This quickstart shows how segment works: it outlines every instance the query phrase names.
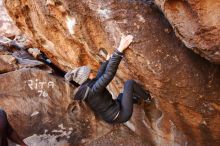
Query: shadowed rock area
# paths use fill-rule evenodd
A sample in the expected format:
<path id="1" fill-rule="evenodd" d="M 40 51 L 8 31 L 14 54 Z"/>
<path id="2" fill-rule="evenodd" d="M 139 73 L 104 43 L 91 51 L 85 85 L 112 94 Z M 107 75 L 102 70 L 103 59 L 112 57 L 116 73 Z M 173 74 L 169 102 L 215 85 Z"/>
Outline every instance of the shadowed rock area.
<path id="1" fill-rule="evenodd" d="M 199 54 L 204 57 L 210 61 L 220 64 L 220 20 L 220 0 L 190 0 L 186 1 L 182 0 L 155 0 L 155 2 L 162 11 L 174 29 L 176 34 L 188 48 L 190 48 L 195 52 Z"/>
<path id="2" fill-rule="evenodd" d="M 131 121 L 126 123 L 127 126 L 143 139 L 151 145 L 212 145 L 216 146 L 220 144 L 220 98 L 220 70 L 219 66 L 210 63 L 185 47 L 181 41 L 177 39 L 169 23 L 157 8 L 149 2 L 145 0 L 134 1 L 98 0 L 89 1 L 87 0 L 51 0 L 26 1 L 18 0 L 4 0 L 10 15 L 13 19 L 18 27 L 28 36 L 32 38 L 41 50 L 58 66 L 63 70 L 67 71 L 73 68 L 83 65 L 89 65 L 92 69 L 96 70 L 103 59 L 101 48 L 105 48 L 105 50 L 111 54 L 117 45 L 122 34 L 134 34 L 134 42 L 126 52 L 123 60 L 120 66 L 116 77 L 110 86 L 110 90 L 116 96 L 122 88 L 125 80 L 130 79 L 134 79 L 141 83 L 145 88 L 150 90 L 155 100 L 155 105 L 148 107 L 145 105 L 139 105 L 135 107 Z M 149 113 L 149 109 L 159 109 L 163 114 L 161 115 L 156 112 Z M 103 129 L 101 124 L 94 122 L 95 126 L 94 130 Z M 83 115 L 78 117 L 84 119 Z M 98 134 L 94 133 L 91 135 L 95 136 Z M 84 104 L 79 104 L 81 108 Z M 81 110 L 77 113 L 81 114 Z M 97 143 L 89 143 L 93 145 Z M 60 114 L 55 112 L 53 114 Z"/>

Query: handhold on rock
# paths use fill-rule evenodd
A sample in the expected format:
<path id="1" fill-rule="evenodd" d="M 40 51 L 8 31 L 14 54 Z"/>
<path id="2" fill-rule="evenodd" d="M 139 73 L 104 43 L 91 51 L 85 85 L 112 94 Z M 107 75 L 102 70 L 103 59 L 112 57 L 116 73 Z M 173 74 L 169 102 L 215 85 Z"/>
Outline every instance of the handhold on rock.
<path id="1" fill-rule="evenodd" d="M 30 48 L 29 47 L 28 52 L 33 55 L 34 58 L 37 58 L 41 53 L 39 49 L 37 48 Z"/>

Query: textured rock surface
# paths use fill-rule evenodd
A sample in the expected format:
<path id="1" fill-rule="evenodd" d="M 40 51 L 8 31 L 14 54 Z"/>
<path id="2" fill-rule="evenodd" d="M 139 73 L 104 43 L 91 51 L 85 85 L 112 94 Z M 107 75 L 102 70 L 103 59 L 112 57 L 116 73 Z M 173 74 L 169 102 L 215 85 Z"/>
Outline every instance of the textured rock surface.
<path id="1" fill-rule="evenodd" d="M 89 145 L 89 143 L 96 143 L 102 145 L 109 143 L 115 145 L 121 145 L 119 144 L 127 145 L 131 142 L 134 145 L 141 145 L 148 144 L 123 125 L 119 125 L 114 127 L 104 123 L 97 119 L 91 111 L 85 106 L 76 102 L 72 102 L 70 97 L 73 90 L 73 87 L 63 81 L 63 79 L 49 74 L 46 72 L 36 69 L 22 69 L 16 71 L 3 74 L 0 75 L 0 84 L 1 82 L 0 91 L 0 105 L 7 112 L 9 121 L 19 134 L 23 137 L 32 136 L 25 140 L 30 146 L 37 145 L 47 145 L 47 146 L 68 144 L 72 145 L 81 144 Z M 129 140 L 122 140 L 118 139 L 118 141 L 110 140 L 106 140 L 106 137 L 121 137 L 120 133 L 129 138 Z M 111 136 L 113 132 L 115 136 Z M 41 135 L 38 139 L 37 135 Z"/>
<path id="2" fill-rule="evenodd" d="M 11 18 L 9 17 L 5 8 L 3 5 L 3 0 L 0 0 L 0 36 L 4 35 L 5 36 L 11 36 L 20 34 L 20 31 L 13 22 Z"/>
<path id="3" fill-rule="evenodd" d="M 52 68 L 51 68 L 43 63 L 43 62 L 36 60 L 30 53 L 29 55 L 28 51 L 24 49 L 27 49 L 29 45 L 30 47 L 30 42 L 28 41 L 23 41 L 27 39 L 18 39 L 17 36 L 14 40 L 12 40 L 6 37 L 0 37 L 0 73 L 4 73 L 12 71 L 23 68 L 32 67 L 39 68 L 43 70 L 45 70 L 49 72 L 52 72 Z M 16 39 L 17 38 L 17 41 Z"/>
<path id="4" fill-rule="evenodd" d="M 185 45 L 201 55 L 202 56 L 211 61 L 220 64 L 220 0 L 190 0 L 186 1 L 182 0 L 155 0 L 155 2 L 161 9 L 171 24 L 174 29 L 176 34 L 182 41 Z"/>
<path id="5" fill-rule="evenodd" d="M 0 60 L 0 64 L 1 68 L 0 69 L 0 73 L 3 73 L 15 70 L 16 69 L 13 65 L 9 64 L 1 59 Z"/>
<path id="6" fill-rule="evenodd" d="M 3 73 L 12 71 L 17 69 L 18 67 L 16 63 L 16 59 L 11 55 L 0 54 L 0 73 Z M 14 59 L 12 60 L 10 62 L 10 59 Z"/>
<path id="7" fill-rule="evenodd" d="M 149 6 L 145 0 L 136 2 L 123 0 L 121 1 L 105 0 L 107 1 L 95 0 L 91 1 L 85 0 L 75 0 L 74 2 L 70 0 L 42 0 L 34 1 L 28 0 L 24 1 L 20 0 L 6 0 L 5 2 L 10 14 L 16 22 L 17 26 L 29 36 L 33 38 L 38 43 L 40 48 L 49 56 L 51 60 L 61 68 L 66 71 L 74 67 L 87 64 L 94 69 L 97 69 L 99 61 L 103 59 L 100 54 L 100 48 L 105 48 L 110 54 L 118 44 L 121 34 L 133 34 L 135 38 L 130 50 L 127 51 L 125 57 L 120 66 L 116 77 L 111 85 L 111 91 L 116 95 L 122 87 L 125 80 L 133 78 L 140 82 L 151 91 L 156 100 L 156 105 L 163 113 L 162 117 L 149 118 L 149 115 L 146 116 L 140 105 L 136 108 L 131 121 L 126 125 L 140 136 L 148 141 L 152 145 L 220 145 L 220 102 L 219 98 L 220 94 L 220 70 L 219 66 L 211 64 L 186 48 L 175 36 L 170 26 L 164 17 L 156 8 Z"/>
<path id="8" fill-rule="evenodd" d="M 1 106 L 7 111 L 9 118 L 13 125 L 19 133 L 22 133 L 22 137 L 27 136 L 27 134 L 31 134 L 40 130 L 44 129 L 46 123 L 48 127 L 53 127 L 53 123 L 49 122 L 53 120 L 55 124 L 57 120 L 60 120 L 60 125 L 62 123 L 62 119 L 57 118 L 65 113 L 70 103 L 70 95 L 71 87 L 59 78 L 55 78 L 47 73 L 36 69 L 22 69 L 19 70 L 3 74 L 0 75 L 1 85 L 0 89 L 1 97 Z M 35 116 L 31 116 L 35 111 L 40 112 Z M 36 125 L 40 124 L 38 123 L 42 123 L 42 127 Z M 54 117 L 54 119 L 50 119 L 50 117 Z M 42 117 L 48 117 L 43 119 Z M 62 96 L 62 98 L 58 97 Z"/>

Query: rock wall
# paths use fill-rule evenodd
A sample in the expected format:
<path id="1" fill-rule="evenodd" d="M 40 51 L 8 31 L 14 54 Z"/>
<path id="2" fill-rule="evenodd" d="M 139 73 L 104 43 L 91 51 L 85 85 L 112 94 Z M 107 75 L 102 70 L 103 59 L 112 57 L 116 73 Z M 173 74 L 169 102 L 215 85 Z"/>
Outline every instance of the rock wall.
<path id="1" fill-rule="evenodd" d="M 166 17 L 171 24 L 174 29 L 176 34 L 188 48 L 190 48 L 195 52 L 199 54 L 209 60 L 213 62 L 220 63 L 220 20 L 220 0 L 190 0 L 186 1 L 180 0 L 155 0 L 155 3 L 159 6 Z"/>
<path id="2" fill-rule="evenodd" d="M 13 22 L 11 18 L 9 17 L 5 8 L 3 4 L 3 0 L 0 0 L 0 36 L 8 36 L 8 37 L 20 34 L 20 30 L 17 27 Z"/>
<path id="3" fill-rule="evenodd" d="M 170 25 L 158 9 L 145 0 L 136 1 L 96 0 L 91 1 L 85 0 L 75 0 L 74 2 L 70 0 L 40 0 L 36 1 L 28 0 L 4 0 L 10 15 L 22 31 L 35 40 L 41 50 L 48 55 L 50 59 L 62 69 L 66 71 L 81 65 L 89 65 L 92 69 L 96 70 L 99 64 L 99 62 L 103 60 L 101 48 L 105 48 L 106 51 L 110 53 L 117 47 L 119 40 L 122 34 L 134 34 L 134 42 L 126 52 L 117 74 L 110 87 L 113 94 L 117 95 L 122 88 L 125 80 L 130 79 L 135 79 L 151 92 L 156 101 L 156 108 L 162 112 L 162 116 L 151 115 L 146 107 L 136 106 L 131 121 L 125 124 L 132 130 L 152 145 L 220 145 L 220 133 L 219 129 L 220 117 L 220 103 L 219 99 L 220 93 L 220 67 L 210 63 L 186 48 L 176 37 Z"/>

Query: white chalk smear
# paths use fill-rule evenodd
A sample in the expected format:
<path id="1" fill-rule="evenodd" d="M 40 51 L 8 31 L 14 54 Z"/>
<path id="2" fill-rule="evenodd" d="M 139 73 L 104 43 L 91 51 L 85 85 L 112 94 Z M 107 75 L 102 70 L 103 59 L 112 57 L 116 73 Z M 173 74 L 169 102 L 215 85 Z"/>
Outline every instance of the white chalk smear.
<path id="1" fill-rule="evenodd" d="M 98 12 L 101 16 L 102 17 L 106 19 L 110 18 L 110 15 L 111 11 L 107 9 L 98 9 Z"/>
<path id="2" fill-rule="evenodd" d="M 143 23 L 147 22 L 146 21 L 142 15 L 138 14 L 137 13 L 138 20 Z"/>
<path id="3" fill-rule="evenodd" d="M 76 24 L 76 19 L 74 17 L 66 16 L 66 21 L 67 27 L 70 33 L 70 34 L 74 34 L 74 27 Z"/>
<path id="4" fill-rule="evenodd" d="M 38 111 L 34 111 L 31 115 L 31 117 L 38 115 L 40 113 Z"/>
<path id="5" fill-rule="evenodd" d="M 67 129 L 65 128 L 64 128 L 63 124 L 58 125 L 59 128 L 63 130 Z"/>
<path id="6" fill-rule="evenodd" d="M 125 124 L 126 126 L 134 132 L 135 132 L 135 128 L 134 124 L 129 121 L 128 120 Z"/>

